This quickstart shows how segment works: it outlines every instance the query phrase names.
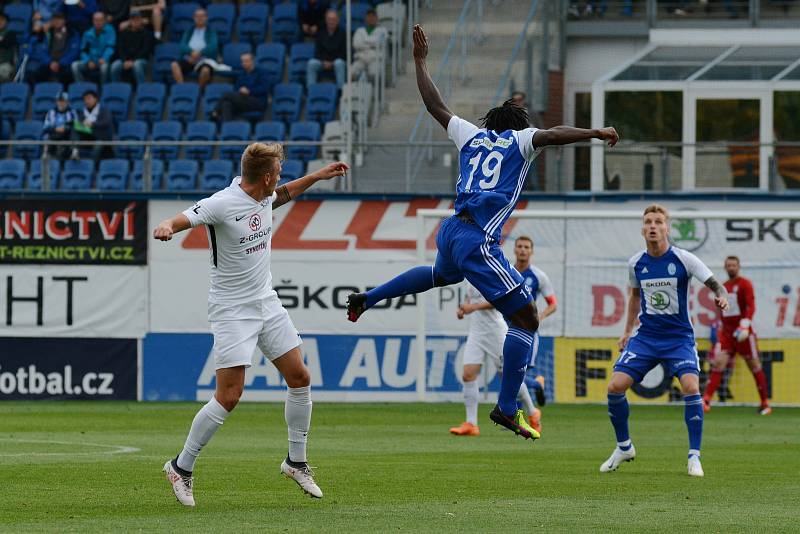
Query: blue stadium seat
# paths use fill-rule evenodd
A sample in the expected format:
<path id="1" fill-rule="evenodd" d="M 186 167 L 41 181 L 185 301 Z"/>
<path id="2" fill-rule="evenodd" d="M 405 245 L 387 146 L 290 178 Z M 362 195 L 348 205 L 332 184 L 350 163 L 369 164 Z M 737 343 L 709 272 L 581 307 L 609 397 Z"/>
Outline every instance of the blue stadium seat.
<path id="1" fill-rule="evenodd" d="M 154 49 L 153 66 L 153 80 L 156 81 L 168 82 L 172 80 L 171 67 L 171 63 L 180 59 L 180 47 L 178 43 L 169 42 L 157 44 Z M 216 5 L 229 5 L 227 4 L 213 4 Z"/>
<path id="2" fill-rule="evenodd" d="M 179 41 L 184 31 L 188 30 L 194 26 L 193 16 L 199 4 L 192 2 L 169 2 L 169 13 L 166 18 L 168 22 L 170 33 L 172 40 Z"/>
<path id="3" fill-rule="evenodd" d="M 151 141 L 177 141 L 181 139 L 182 127 L 181 123 L 176 121 L 160 121 L 153 124 Z M 178 158 L 179 147 L 176 145 L 168 145 L 164 146 L 153 146 L 151 151 L 154 158 L 173 160 Z"/>
<path id="4" fill-rule="evenodd" d="M 199 84 L 192 82 L 175 84 L 171 86 L 168 107 L 168 119 L 180 121 L 184 123 L 196 119 L 199 97 Z"/>
<path id="5" fill-rule="evenodd" d="M 207 6 L 208 22 L 209 27 L 216 31 L 218 35 L 219 41 L 224 43 L 230 41 L 233 31 L 233 26 L 236 13 L 235 4 L 231 3 L 212 3 Z"/>
<path id="6" fill-rule="evenodd" d="M 289 81 L 294 82 L 305 83 L 306 71 L 308 60 L 314 56 L 314 43 L 302 43 L 292 44 L 289 57 Z"/>
<path id="7" fill-rule="evenodd" d="M 33 159 L 30 164 L 30 168 L 28 174 L 28 189 L 35 190 L 42 190 L 42 170 L 41 159 Z M 58 159 L 49 159 L 49 168 L 51 184 L 51 189 L 55 189 L 57 187 L 60 171 L 60 165 Z"/>
<path id="8" fill-rule="evenodd" d="M 94 169 L 94 162 L 86 159 L 80 160 L 67 160 L 61 173 L 59 190 L 86 190 L 91 189 Z"/>
<path id="9" fill-rule="evenodd" d="M 28 40 L 33 12 L 32 5 L 25 3 L 14 3 L 5 5 L 3 10 L 8 19 L 7 28 L 16 33 L 18 43 L 23 43 Z"/>
<path id="10" fill-rule="evenodd" d="M 121 141 L 144 141 L 147 139 L 148 129 L 147 123 L 143 121 L 124 121 L 119 124 L 117 139 Z M 144 156 L 145 145 L 131 145 L 127 146 L 119 145 L 115 147 L 117 156 L 123 158 L 134 160 L 140 159 Z"/>
<path id="11" fill-rule="evenodd" d="M 252 46 L 248 43 L 238 42 L 240 43 L 228 43 L 223 46 L 222 51 L 223 63 L 234 69 L 234 73 L 242 70 L 240 55 L 244 53 L 252 53 Z"/>
<path id="12" fill-rule="evenodd" d="M 134 162 L 133 169 L 130 174 L 129 179 L 129 185 L 130 189 L 139 191 L 143 190 L 143 186 L 144 160 L 136 160 Z M 164 172 L 164 161 L 157 159 L 151 159 L 151 169 L 152 177 L 151 190 L 160 190 L 162 184 Z"/>
<path id="13" fill-rule="evenodd" d="M 303 87 L 298 83 L 282 83 L 276 85 L 273 90 L 272 113 L 273 120 L 281 120 L 285 122 L 290 123 L 298 120 L 300 114 L 302 101 Z"/>
<path id="14" fill-rule="evenodd" d="M 247 141 L 251 135 L 250 123 L 245 121 L 231 121 L 225 122 L 221 125 L 219 136 L 220 141 Z M 234 145 L 222 146 L 220 150 L 220 158 L 236 161 L 240 159 L 246 144 Z"/>
<path id="15" fill-rule="evenodd" d="M 253 44 L 262 43 L 265 39 L 268 25 L 269 9 L 267 5 L 259 3 L 242 3 L 239 8 L 239 15 L 236 24 L 237 35 L 240 42 L 248 42 Z"/>
<path id="16" fill-rule="evenodd" d="M 109 159 L 100 161 L 99 167 L 97 175 L 96 186 L 98 190 L 115 191 L 122 191 L 126 189 L 129 175 L 129 162 L 125 159 Z"/>
<path id="17" fill-rule="evenodd" d="M 282 81 L 285 62 L 286 48 L 282 43 L 261 43 L 256 50 L 256 64 L 258 68 L 266 73 L 270 82 L 270 87 Z"/>
<path id="18" fill-rule="evenodd" d="M 0 161 L 0 190 L 18 189 L 22 189 L 23 187 L 25 172 L 25 161 L 21 159 L 4 159 Z"/>
<path id="19" fill-rule="evenodd" d="M 254 133 L 255 139 L 259 141 L 280 142 L 285 139 L 286 132 L 285 123 L 278 121 L 263 121 L 256 124 Z"/>
<path id="20" fill-rule="evenodd" d="M 203 97 L 203 111 L 206 119 L 210 118 L 210 114 L 216 107 L 218 101 L 222 95 L 229 92 L 233 92 L 233 85 L 229 83 L 211 83 L 206 86 Z"/>
<path id="21" fill-rule="evenodd" d="M 200 146 L 187 146 L 185 149 L 185 157 L 190 159 L 201 160 L 207 160 L 211 159 L 214 148 L 212 144 L 216 137 L 216 123 L 208 121 L 195 121 L 187 124 L 184 138 L 188 141 L 204 141 L 208 142 Z"/>
<path id="22" fill-rule="evenodd" d="M 230 184 L 233 177 L 234 167 L 232 162 L 227 160 L 210 160 L 205 162 L 203 173 L 200 179 L 199 189 L 207 191 L 216 191 L 225 188 Z"/>
<path id="23" fill-rule="evenodd" d="M 179 159 L 170 162 L 166 178 L 165 188 L 170 191 L 189 190 L 195 189 L 199 167 L 198 162 L 193 160 Z"/>
<path id="24" fill-rule="evenodd" d="M 83 99 L 83 95 L 85 92 L 90 90 L 98 92 L 97 84 L 93 82 L 73 82 L 68 87 L 68 95 L 70 106 L 77 111 L 84 109 Z"/>
<path id="25" fill-rule="evenodd" d="M 159 120 L 163 113 L 164 104 L 166 93 L 166 88 L 163 83 L 155 82 L 147 82 L 139 85 L 134 102 L 134 112 L 136 120 L 144 120 L 152 123 Z"/>
<path id="26" fill-rule="evenodd" d="M 274 6 L 272 21 L 272 41 L 277 41 L 289 44 L 296 42 L 299 37 L 299 24 L 297 4 L 293 3 L 282 3 Z"/>
<path id="27" fill-rule="evenodd" d="M 355 2 L 351 4 L 351 29 L 354 31 L 361 27 L 365 26 L 365 20 L 366 14 L 372 7 L 370 4 L 362 2 Z M 345 24 L 345 9 L 343 5 L 342 9 L 341 24 Z"/>
<path id="28" fill-rule="evenodd" d="M 308 120 L 312 120 L 323 123 L 333 120 L 336 107 L 338 91 L 337 86 L 333 83 L 317 83 L 309 86 L 307 95 L 306 116 Z"/>
<path id="29" fill-rule="evenodd" d="M 129 112 L 131 96 L 132 92 L 130 83 L 106 83 L 101 87 L 102 93 L 100 100 L 101 104 L 107 107 L 112 114 L 113 120 L 118 123 L 127 119 Z"/>
<path id="30" fill-rule="evenodd" d="M 14 134 L 13 139 L 17 141 L 32 140 L 41 140 L 42 136 L 43 123 L 40 121 L 22 121 L 17 123 Z M 41 145 L 36 145 L 14 144 L 12 152 L 14 158 L 29 160 L 40 157 L 42 150 Z"/>
<path id="31" fill-rule="evenodd" d="M 28 85 L 24 83 L 3 83 L 0 87 L 0 113 L 3 117 L 16 121 L 20 121 L 24 120 L 28 105 L 29 89 Z"/>
<path id="32" fill-rule="evenodd" d="M 33 92 L 31 105 L 32 111 L 32 118 L 35 120 L 43 120 L 48 111 L 54 108 L 56 104 L 56 98 L 59 92 L 63 91 L 63 87 L 60 83 L 54 82 L 43 82 L 35 85 Z"/>
<path id="33" fill-rule="evenodd" d="M 289 141 L 319 141 L 321 136 L 320 126 L 318 122 L 304 121 L 292 123 L 290 128 L 289 137 Z M 317 157 L 319 147 L 314 145 L 298 145 L 287 147 L 287 159 L 298 159 L 307 162 Z"/>
<path id="34" fill-rule="evenodd" d="M 305 165 L 304 161 L 288 159 L 282 163 L 281 180 L 281 184 L 294 180 L 303 176 L 305 172 Z"/>

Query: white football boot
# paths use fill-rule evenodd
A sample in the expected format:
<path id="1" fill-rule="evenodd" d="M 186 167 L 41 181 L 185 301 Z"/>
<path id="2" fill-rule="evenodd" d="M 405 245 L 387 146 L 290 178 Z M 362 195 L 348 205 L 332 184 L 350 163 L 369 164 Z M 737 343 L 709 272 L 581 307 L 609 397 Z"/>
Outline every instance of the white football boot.
<path id="1" fill-rule="evenodd" d="M 315 498 L 322 498 L 323 494 L 321 490 L 314 480 L 314 474 L 310 467 L 306 465 L 301 468 L 291 467 L 285 459 L 281 465 L 281 471 L 284 476 L 295 481 L 305 493 Z"/>
<path id="2" fill-rule="evenodd" d="M 630 448 L 626 451 L 621 450 L 619 447 L 616 447 L 609 458 L 600 466 L 600 472 L 609 472 L 617 470 L 621 463 L 633 461 L 636 455 L 635 447 L 631 444 Z"/>
<path id="3" fill-rule="evenodd" d="M 172 486 L 175 496 L 180 503 L 186 506 L 195 507 L 195 501 L 193 495 L 193 477 L 184 477 L 173 468 L 171 459 L 164 464 L 163 470 L 167 479 Z"/>
<path id="4" fill-rule="evenodd" d="M 687 463 L 688 473 L 691 476 L 700 477 L 704 477 L 704 472 L 699 457 L 695 455 L 691 455 L 688 459 L 688 465 Z"/>

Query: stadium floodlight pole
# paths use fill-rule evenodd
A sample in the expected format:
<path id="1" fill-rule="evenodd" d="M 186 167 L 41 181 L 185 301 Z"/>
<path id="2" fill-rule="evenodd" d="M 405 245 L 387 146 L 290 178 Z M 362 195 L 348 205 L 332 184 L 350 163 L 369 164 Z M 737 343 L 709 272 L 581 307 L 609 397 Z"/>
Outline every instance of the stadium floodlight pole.
<path id="1" fill-rule="evenodd" d="M 353 154 L 352 123 L 352 98 L 353 88 L 350 82 L 351 78 L 352 58 L 352 42 L 351 27 L 352 23 L 351 0 L 346 0 L 345 8 L 346 22 L 346 83 L 350 89 L 347 93 L 347 102 L 346 106 L 347 110 L 346 130 L 345 131 L 346 137 L 347 163 L 352 166 L 355 159 Z M 352 191 L 352 171 L 347 178 L 345 185 L 348 191 Z"/>

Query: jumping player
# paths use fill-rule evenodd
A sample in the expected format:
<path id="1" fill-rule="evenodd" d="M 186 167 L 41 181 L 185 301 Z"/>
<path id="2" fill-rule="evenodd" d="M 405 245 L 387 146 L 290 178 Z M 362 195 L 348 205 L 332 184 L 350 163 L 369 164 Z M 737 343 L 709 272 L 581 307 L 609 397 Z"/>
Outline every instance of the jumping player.
<path id="1" fill-rule="evenodd" d="M 622 462 L 634 460 L 636 453 L 628 431 L 629 408 L 625 393 L 636 382 L 640 382 L 649 371 L 662 363 L 671 374 L 679 378 L 685 403 L 685 420 L 689 434 L 688 475 L 700 477 L 704 475 L 700 460 L 703 419 L 702 401 L 699 392 L 699 362 L 693 330 L 688 311 L 688 296 L 691 277 L 700 280 L 715 293 L 715 304 L 721 310 L 728 309 L 727 293 L 708 268 L 694 254 L 669 244 L 669 214 L 665 208 L 655 203 L 644 210 L 642 232 L 647 248 L 633 256 L 628 262 L 630 290 L 625 330 L 619 341 L 619 347 L 622 352 L 615 365 L 608 389 L 608 411 L 616 435 L 617 445 L 610 457 L 600 467 L 601 472 L 615 471 Z M 640 325 L 634 334 L 633 328 L 638 315 Z"/>
<path id="2" fill-rule="evenodd" d="M 289 450 L 280 472 L 293 480 L 311 497 L 321 498 L 322 494 L 306 461 L 306 445 L 311 417 L 310 377 L 300 351 L 301 338 L 271 285 L 270 258 L 272 227 L 272 210 L 294 199 L 318 181 L 345 175 L 348 167 L 345 163 L 332 163 L 316 172 L 275 188 L 280 176 L 283 151 L 279 144 L 253 143 L 246 148 L 241 159 L 242 176 L 234 178 L 229 186 L 172 218 L 161 222 L 154 232 L 154 239 L 169 241 L 176 233 L 201 225 L 207 226 L 211 248 L 211 281 L 208 306 L 209 320 L 214 337 L 213 352 L 216 370 L 216 391 L 211 400 L 200 409 L 193 421 L 183 449 L 175 459 L 166 461 L 163 469 L 179 502 L 186 506 L 196 506 L 193 494 L 193 472 L 196 459 L 239 401 L 245 382 L 245 369 L 250 366 L 256 347 L 277 367 L 287 384 L 285 418 L 288 428 Z"/>
<path id="3" fill-rule="evenodd" d="M 516 398 L 524 377 L 538 323 L 535 304 L 519 273 L 513 269 L 503 254 L 499 244 L 501 229 L 516 205 L 529 167 L 544 146 L 561 145 L 594 138 L 606 140 L 613 146 L 619 139 L 613 127 L 594 130 L 561 126 L 545 130 L 529 129 L 527 111 L 509 101 L 488 111 L 480 128 L 456 116 L 448 109 L 427 70 L 428 43 L 422 28 L 416 25 L 413 34 L 415 67 L 418 87 L 427 110 L 446 131 L 460 151 L 460 176 L 456 185 L 455 214 L 442 223 L 437 236 L 438 255 L 434 266 L 419 266 L 368 292 L 350 295 L 348 301 L 348 319 L 355 322 L 362 313 L 382 300 L 426 291 L 434 287 L 459 283 L 465 278 L 501 313 L 509 324 L 503 347 L 503 370 L 498 403 L 490 415 L 491 420 L 527 439 L 539 437 L 539 433 L 529 425 L 522 410 L 517 407 Z"/>
<path id="4" fill-rule="evenodd" d="M 729 278 L 724 284 L 726 290 L 735 297 L 730 299 L 730 307 L 722 313 L 722 327 L 719 331 L 719 348 L 713 361 L 711 374 L 703 396 L 704 408 L 708 412 L 714 394 L 722 381 L 730 360 L 738 354 L 744 358 L 754 378 L 760 398 L 759 414 L 768 415 L 773 411 L 769 405 L 767 380 L 760 361 L 756 335 L 752 327 L 752 322 L 755 311 L 755 296 L 752 282 L 748 279 L 740 276 L 740 262 L 738 256 L 728 256 L 725 261 L 725 268 Z"/>

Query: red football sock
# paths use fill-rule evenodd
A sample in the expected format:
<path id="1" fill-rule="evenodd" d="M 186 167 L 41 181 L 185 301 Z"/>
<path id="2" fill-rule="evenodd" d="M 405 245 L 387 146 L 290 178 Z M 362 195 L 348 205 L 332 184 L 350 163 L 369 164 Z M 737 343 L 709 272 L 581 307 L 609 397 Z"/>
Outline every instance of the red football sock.
<path id="1" fill-rule="evenodd" d="M 703 398 L 708 402 L 709 402 L 718 388 L 722 380 L 724 374 L 722 371 L 712 370 L 709 380 L 707 384 Z"/>
<path id="2" fill-rule="evenodd" d="M 760 396 L 762 408 L 763 407 L 768 405 L 768 386 L 766 377 L 763 369 L 759 369 L 759 371 L 752 373 Z"/>

